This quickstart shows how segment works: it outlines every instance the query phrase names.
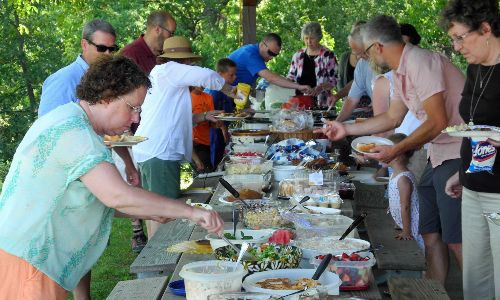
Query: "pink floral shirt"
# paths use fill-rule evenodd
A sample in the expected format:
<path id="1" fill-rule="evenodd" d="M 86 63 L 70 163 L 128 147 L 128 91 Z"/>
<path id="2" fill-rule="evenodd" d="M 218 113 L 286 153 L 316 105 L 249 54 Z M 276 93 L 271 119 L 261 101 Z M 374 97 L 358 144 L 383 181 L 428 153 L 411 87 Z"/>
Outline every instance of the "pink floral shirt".
<path id="1" fill-rule="evenodd" d="M 314 60 L 315 62 L 315 67 L 316 81 L 318 86 L 324 83 L 329 83 L 333 86 L 336 86 L 337 80 L 336 76 L 337 74 L 337 60 L 334 53 L 326 47 L 321 46 L 320 52 Z M 299 80 L 302 74 L 304 57 L 306 54 L 306 48 L 304 48 L 299 50 L 293 55 L 289 71 L 287 78 L 296 82 Z M 318 101 L 317 105 L 320 107 L 327 107 L 327 99 L 331 94 L 331 90 L 327 90 L 320 93 L 317 97 Z"/>

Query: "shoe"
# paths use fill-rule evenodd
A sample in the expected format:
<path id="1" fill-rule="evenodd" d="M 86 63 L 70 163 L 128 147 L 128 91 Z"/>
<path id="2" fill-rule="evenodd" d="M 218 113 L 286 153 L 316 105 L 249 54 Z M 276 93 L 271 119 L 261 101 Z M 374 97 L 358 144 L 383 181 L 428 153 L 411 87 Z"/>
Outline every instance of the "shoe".
<path id="1" fill-rule="evenodd" d="M 131 241 L 132 251 L 136 253 L 140 253 L 147 243 L 147 239 L 145 235 L 143 234 L 135 236 L 134 236 Z"/>

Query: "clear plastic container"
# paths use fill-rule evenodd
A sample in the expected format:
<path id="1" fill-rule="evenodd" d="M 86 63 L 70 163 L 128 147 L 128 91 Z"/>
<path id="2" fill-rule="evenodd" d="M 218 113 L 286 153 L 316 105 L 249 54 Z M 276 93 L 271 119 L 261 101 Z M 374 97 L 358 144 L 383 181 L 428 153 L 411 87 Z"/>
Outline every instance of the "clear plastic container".
<path id="1" fill-rule="evenodd" d="M 224 179 L 234 187 L 240 189 L 249 189 L 257 191 L 267 190 L 267 189 L 271 183 L 270 180 L 270 173 L 267 177 L 261 174 L 234 174 L 230 175 L 224 175 Z"/>
<path id="2" fill-rule="evenodd" d="M 342 281 L 340 289 L 344 291 L 353 290 L 365 290 L 369 288 L 372 275 L 372 267 L 375 265 L 376 261 L 372 253 L 368 252 L 363 252 L 358 254 L 362 257 L 369 257 L 370 259 L 366 261 L 336 261 L 332 259 L 327 269 L 337 274 Z M 312 258 L 310 263 L 317 266 L 321 263 L 321 259 Z"/>
<path id="3" fill-rule="evenodd" d="M 253 152 L 257 153 L 264 154 L 268 148 L 268 146 L 263 143 L 256 143 L 252 144 L 236 144 L 232 145 L 233 153 L 238 153 Z"/>
<path id="4" fill-rule="evenodd" d="M 226 174 L 230 175 L 233 174 L 263 174 L 271 170 L 272 170 L 273 162 L 271 161 L 264 161 L 266 162 L 258 163 L 238 163 L 226 162 L 225 164 L 225 168 Z"/>
<path id="5" fill-rule="evenodd" d="M 296 240 L 303 240 L 313 238 L 322 237 L 341 236 L 353 221 L 351 218 L 341 215 L 321 215 L 299 214 L 295 214 L 296 216 L 295 221 L 293 222 L 296 228 Z M 354 237 L 355 231 L 354 229 L 347 237 Z"/>
<path id="6" fill-rule="evenodd" d="M 258 203 L 250 203 L 250 207 L 246 207 L 245 205 L 239 204 L 238 205 L 242 215 L 240 219 L 242 219 L 245 227 L 251 229 L 256 229 L 279 228 L 286 227 L 292 224 L 281 216 L 282 209 L 277 202 L 269 201 L 262 201 Z"/>
<path id="7" fill-rule="evenodd" d="M 211 295 L 227 292 L 239 292 L 241 289 L 243 277 L 248 273 L 241 264 L 238 264 L 235 271 L 236 264 L 233 262 L 212 260 L 210 261 L 203 261 L 195 262 L 184 265 L 179 274 L 184 280 L 187 300 L 205 300 Z"/>

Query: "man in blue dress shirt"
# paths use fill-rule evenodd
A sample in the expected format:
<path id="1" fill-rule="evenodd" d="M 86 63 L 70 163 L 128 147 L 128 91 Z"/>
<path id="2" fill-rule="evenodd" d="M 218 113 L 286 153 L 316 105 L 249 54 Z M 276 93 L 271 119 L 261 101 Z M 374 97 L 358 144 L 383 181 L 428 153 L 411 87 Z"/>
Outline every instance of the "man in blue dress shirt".
<path id="1" fill-rule="evenodd" d="M 38 111 L 38 116 L 40 117 L 59 106 L 72 102 L 79 102 L 76 96 L 76 87 L 87 70 L 90 65 L 103 55 L 111 55 L 120 48 L 115 44 L 116 38 L 116 33 L 112 25 L 104 20 L 95 19 L 85 24 L 82 33 L 81 46 L 82 52 L 73 63 L 55 72 L 46 79 L 43 84 L 40 105 Z M 139 175 L 130 155 L 127 148 L 114 148 L 116 152 L 125 162 L 125 170 L 129 183 L 137 186 L 140 182 Z M 87 275 L 83 277 L 73 293 L 75 300 L 81 300 L 90 299 L 90 270 Z"/>
<path id="2" fill-rule="evenodd" d="M 281 87 L 300 90 L 305 94 L 308 94 L 311 90 L 310 86 L 306 85 L 301 85 L 275 73 L 270 71 L 266 66 L 266 63 L 278 55 L 281 49 L 282 41 L 279 35 L 275 33 L 269 33 L 262 39 L 261 43 L 245 45 L 231 53 L 228 57 L 236 63 L 237 69 L 235 85 L 240 82 L 253 86 L 258 77 L 262 77 L 271 83 Z"/>

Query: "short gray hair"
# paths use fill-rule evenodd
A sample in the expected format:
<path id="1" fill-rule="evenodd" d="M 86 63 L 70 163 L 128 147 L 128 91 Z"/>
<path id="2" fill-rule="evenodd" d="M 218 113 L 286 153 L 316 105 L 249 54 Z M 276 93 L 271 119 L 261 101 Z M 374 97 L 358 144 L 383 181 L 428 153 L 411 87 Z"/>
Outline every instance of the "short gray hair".
<path id="1" fill-rule="evenodd" d="M 361 30 L 362 38 L 364 42 L 377 41 L 383 44 L 396 43 L 404 43 L 401 33 L 400 26 L 394 17 L 384 15 L 380 15 L 373 18 L 366 23 Z"/>
<path id="2" fill-rule="evenodd" d="M 82 39 L 91 40 L 93 35 L 96 31 L 100 31 L 111 34 L 112 35 L 116 38 L 116 34 L 115 30 L 112 25 L 108 22 L 100 19 L 95 19 L 86 23 L 83 28 L 82 35 Z"/>
<path id="3" fill-rule="evenodd" d="M 321 40 L 323 36 L 322 31 L 321 25 L 317 22 L 309 22 L 304 25 L 301 32 L 301 39 L 304 39 L 305 36 L 311 36 L 318 39 L 319 40 Z"/>
<path id="4" fill-rule="evenodd" d="M 363 43 L 363 41 L 360 33 L 361 29 L 366 23 L 365 21 L 361 20 L 362 21 L 358 21 L 353 25 L 350 33 L 349 36 L 356 44 L 362 45 Z"/>
<path id="5" fill-rule="evenodd" d="M 159 10 L 161 11 L 154 11 L 148 16 L 147 21 L 147 26 L 148 28 L 153 27 L 157 25 L 162 26 L 164 26 L 167 22 L 169 20 L 175 21 L 171 14 L 169 12 Z"/>

